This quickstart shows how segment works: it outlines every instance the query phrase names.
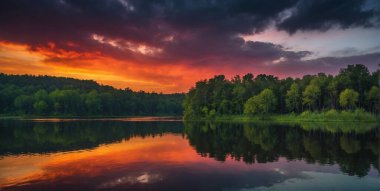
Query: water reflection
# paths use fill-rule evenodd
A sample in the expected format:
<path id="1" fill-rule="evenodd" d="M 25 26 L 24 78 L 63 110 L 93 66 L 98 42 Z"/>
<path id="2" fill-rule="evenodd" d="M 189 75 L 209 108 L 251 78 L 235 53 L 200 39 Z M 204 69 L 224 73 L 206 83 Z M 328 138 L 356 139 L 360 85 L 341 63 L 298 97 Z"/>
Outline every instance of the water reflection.
<path id="1" fill-rule="evenodd" d="M 336 189 L 347 190 L 379 190 L 379 128 L 373 127 L 359 128 L 364 130 L 354 132 L 343 128 L 331 128 L 321 124 L 293 125 L 218 123 L 207 123 L 201 122 L 183 123 L 179 121 L 126 121 L 88 120 L 51 122 L 49 121 L 0 121 L 0 189 L 5 190 L 230 190 L 253 189 L 263 190 L 267 189 L 310 190 Z"/>
<path id="2" fill-rule="evenodd" d="M 208 156 L 220 161 L 225 161 L 227 157 L 231 157 L 236 160 L 241 160 L 249 164 L 256 163 L 276 162 L 280 157 L 284 157 L 288 160 L 304 160 L 309 163 L 332 164 L 338 164 L 343 172 L 351 175 L 366 176 L 372 165 L 379 170 L 379 134 L 378 127 L 363 133 L 351 132 L 347 133 L 337 132 L 333 133 L 322 129 L 316 129 L 310 130 L 304 127 L 296 126 L 268 124 L 263 123 L 259 124 L 247 123 L 243 124 L 229 123 L 186 123 L 186 133 L 190 143 L 203 156 Z"/>
<path id="3" fill-rule="evenodd" d="M 9 154 L 36 153 L 43 153 L 87 149 L 93 148 L 101 144 L 105 144 L 129 139 L 133 137 L 149 137 L 160 136 L 166 133 L 182 134 L 183 130 L 183 124 L 179 121 L 164 122 L 158 121 L 152 121 L 144 122 L 134 121 L 130 122 L 116 121 L 112 120 L 94 121 L 74 121 L 70 120 L 61 122 L 50 121 L 36 122 L 17 120 L 12 120 L 0 121 L 0 156 Z"/>

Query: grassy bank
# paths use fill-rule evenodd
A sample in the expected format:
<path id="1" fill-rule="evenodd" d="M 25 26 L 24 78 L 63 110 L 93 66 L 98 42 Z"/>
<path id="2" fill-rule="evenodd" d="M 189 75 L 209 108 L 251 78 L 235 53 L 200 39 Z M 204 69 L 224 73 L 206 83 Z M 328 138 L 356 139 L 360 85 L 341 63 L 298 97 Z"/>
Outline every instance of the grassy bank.
<path id="1" fill-rule="evenodd" d="M 330 110 L 326 112 L 314 112 L 306 111 L 300 114 L 291 113 L 289 114 L 278 114 L 256 115 L 251 116 L 245 115 L 230 115 L 216 116 L 212 118 L 204 118 L 190 119 L 193 120 L 202 120 L 225 121 L 248 122 L 261 121 L 284 122 L 380 122 L 380 117 L 362 110 L 348 111 L 342 111 Z"/>

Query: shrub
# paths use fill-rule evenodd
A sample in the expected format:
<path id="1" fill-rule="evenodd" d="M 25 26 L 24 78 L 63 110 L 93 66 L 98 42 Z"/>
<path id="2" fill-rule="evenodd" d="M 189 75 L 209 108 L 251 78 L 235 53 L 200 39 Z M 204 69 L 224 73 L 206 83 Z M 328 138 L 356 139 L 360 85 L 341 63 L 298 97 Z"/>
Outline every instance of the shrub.
<path id="1" fill-rule="evenodd" d="M 308 110 L 303 112 L 299 115 L 302 117 L 308 117 L 312 115 L 312 112 Z"/>
<path id="2" fill-rule="evenodd" d="M 335 117 L 339 114 L 337 110 L 333 109 L 329 109 L 331 110 L 327 111 L 325 115 L 327 116 L 325 117 L 333 118 L 331 117 Z"/>

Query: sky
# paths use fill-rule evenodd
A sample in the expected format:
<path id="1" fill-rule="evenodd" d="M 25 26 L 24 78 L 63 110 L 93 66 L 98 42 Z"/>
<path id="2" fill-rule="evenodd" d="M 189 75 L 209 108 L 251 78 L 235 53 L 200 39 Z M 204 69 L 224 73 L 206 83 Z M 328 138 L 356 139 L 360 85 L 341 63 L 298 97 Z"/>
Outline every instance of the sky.
<path id="1" fill-rule="evenodd" d="M 1 0 L 0 5 L 0 73 L 60 76 L 94 80 L 102 84 L 111 85 L 117 88 L 161 92 L 165 93 L 186 92 L 198 81 L 223 73 L 227 78 L 248 73 L 259 74 L 271 74 L 281 78 L 292 77 L 301 77 L 306 74 L 315 74 L 321 72 L 336 74 L 349 64 L 365 64 L 371 72 L 379 68 L 380 60 L 380 1 L 375 0 L 191 0 L 23 0 Z"/>

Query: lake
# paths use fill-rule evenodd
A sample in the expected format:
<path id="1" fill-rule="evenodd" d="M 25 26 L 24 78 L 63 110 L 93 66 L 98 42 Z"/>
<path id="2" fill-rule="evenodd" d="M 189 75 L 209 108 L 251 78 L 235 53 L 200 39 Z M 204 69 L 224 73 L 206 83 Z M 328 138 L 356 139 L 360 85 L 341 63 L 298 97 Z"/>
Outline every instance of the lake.
<path id="1" fill-rule="evenodd" d="M 377 124 L 336 124 L 332 123 L 318 124 L 292 124 L 284 125 L 265 123 L 231 123 L 185 122 L 175 118 L 116 118 L 112 119 L 50 119 L 28 120 L 0 120 L 0 190 L 145 190 L 380 190 L 379 159 L 379 143 L 380 129 Z"/>

